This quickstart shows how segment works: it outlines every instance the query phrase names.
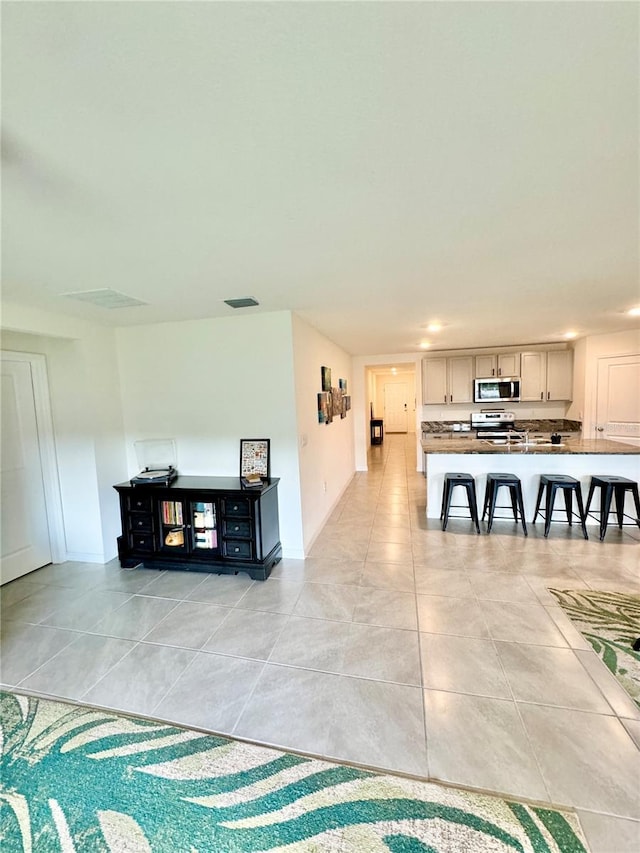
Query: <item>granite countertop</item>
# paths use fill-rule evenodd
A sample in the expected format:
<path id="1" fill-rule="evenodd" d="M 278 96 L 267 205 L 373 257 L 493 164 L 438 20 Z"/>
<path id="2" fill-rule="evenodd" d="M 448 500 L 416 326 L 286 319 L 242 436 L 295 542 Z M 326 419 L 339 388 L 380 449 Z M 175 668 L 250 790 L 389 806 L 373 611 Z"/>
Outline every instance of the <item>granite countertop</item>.
<path id="1" fill-rule="evenodd" d="M 582 424 L 578 421 L 558 418 L 556 419 L 517 419 L 513 427 L 519 431 L 526 431 L 538 433 L 551 433 L 555 432 L 581 434 Z M 454 423 L 463 424 L 469 428 L 468 419 L 460 421 L 421 421 L 421 429 L 423 433 L 434 434 L 447 434 L 454 433 L 456 438 L 461 435 L 475 435 L 475 430 L 453 430 Z"/>
<path id="2" fill-rule="evenodd" d="M 467 438 L 431 438 L 422 440 L 421 445 L 424 453 L 449 454 L 508 454 L 512 455 L 575 454 L 640 455 L 640 447 L 632 444 L 602 439 L 598 440 L 592 439 L 569 438 L 565 437 L 560 445 L 542 444 L 519 445 L 515 444 L 492 444 L 489 439 Z"/>

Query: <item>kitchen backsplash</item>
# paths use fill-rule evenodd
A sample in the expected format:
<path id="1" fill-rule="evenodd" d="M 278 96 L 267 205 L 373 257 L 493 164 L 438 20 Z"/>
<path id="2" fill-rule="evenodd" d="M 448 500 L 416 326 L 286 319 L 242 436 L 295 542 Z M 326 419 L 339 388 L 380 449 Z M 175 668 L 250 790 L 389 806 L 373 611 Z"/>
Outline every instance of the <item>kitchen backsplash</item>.
<path id="1" fill-rule="evenodd" d="M 555 419 L 516 419 L 514 427 L 519 430 L 528 430 L 546 433 L 557 432 L 563 433 L 572 432 L 580 433 L 582 429 L 582 424 L 578 421 L 561 418 Z M 469 421 L 459 421 L 421 421 L 421 428 L 423 432 L 436 433 L 447 433 L 454 431 L 454 424 L 460 424 L 464 423 L 468 425 Z"/>

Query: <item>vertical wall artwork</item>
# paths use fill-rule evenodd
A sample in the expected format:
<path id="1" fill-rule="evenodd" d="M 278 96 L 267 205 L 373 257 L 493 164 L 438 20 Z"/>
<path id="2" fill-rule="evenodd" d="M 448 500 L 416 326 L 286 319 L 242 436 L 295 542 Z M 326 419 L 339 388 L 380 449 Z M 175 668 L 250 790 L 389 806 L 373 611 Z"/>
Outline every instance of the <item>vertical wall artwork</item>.
<path id="1" fill-rule="evenodd" d="M 331 387 L 331 367 L 321 366 L 321 377 L 322 391 L 317 394 L 317 408 L 318 424 L 330 424 L 336 418 L 344 419 L 351 408 L 351 398 L 347 394 L 347 380 L 339 377 L 337 387 Z"/>
<path id="2" fill-rule="evenodd" d="M 322 424 L 328 422 L 329 416 L 329 394 L 326 392 L 321 392 L 317 394 L 318 400 L 318 422 Z"/>

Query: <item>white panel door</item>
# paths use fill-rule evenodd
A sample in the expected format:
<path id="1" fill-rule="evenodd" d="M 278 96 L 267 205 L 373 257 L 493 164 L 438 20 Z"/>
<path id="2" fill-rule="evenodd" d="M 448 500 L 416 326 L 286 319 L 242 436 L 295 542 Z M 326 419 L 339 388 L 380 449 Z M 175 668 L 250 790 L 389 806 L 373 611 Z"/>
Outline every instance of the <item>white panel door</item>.
<path id="1" fill-rule="evenodd" d="M 51 562 L 51 550 L 46 508 L 31 367 L 28 361 L 11 361 L 3 358 L 1 364 L 1 427 L 0 482 L 1 551 L 0 556 L 0 583 L 5 583 Z"/>
<path id="2" fill-rule="evenodd" d="M 610 439 L 640 445 L 640 354 L 599 359 L 598 370 L 596 405 L 596 437 Z"/>
<path id="3" fill-rule="evenodd" d="M 384 428 L 387 433 L 406 433 L 408 429 L 408 383 L 385 383 L 384 388 L 385 411 L 384 418 Z"/>

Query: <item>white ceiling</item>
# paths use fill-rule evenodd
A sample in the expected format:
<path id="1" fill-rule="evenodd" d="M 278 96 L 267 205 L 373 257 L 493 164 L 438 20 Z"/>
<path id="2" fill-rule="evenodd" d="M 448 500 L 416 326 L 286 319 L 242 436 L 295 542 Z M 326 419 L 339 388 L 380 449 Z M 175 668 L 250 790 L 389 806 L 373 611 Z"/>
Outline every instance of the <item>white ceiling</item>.
<path id="1" fill-rule="evenodd" d="M 556 341 L 570 328 L 582 335 L 630 328 L 624 311 L 640 301 L 638 243 L 639 5 L 634 3 L 260 2 L 4 2 L 2 6 L 3 220 L 3 298 L 117 325 L 233 315 L 223 299 L 253 295 L 261 304 L 249 312 L 293 310 L 353 355 L 415 352 L 426 338 L 440 348 Z M 112 288 L 149 304 L 112 310 L 71 301 L 61 293 Z M 423 329 L 434 318 L 446 325 L 437 336 Z"/>

